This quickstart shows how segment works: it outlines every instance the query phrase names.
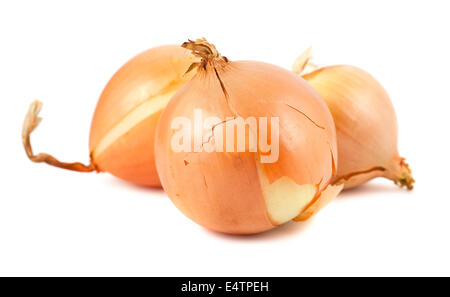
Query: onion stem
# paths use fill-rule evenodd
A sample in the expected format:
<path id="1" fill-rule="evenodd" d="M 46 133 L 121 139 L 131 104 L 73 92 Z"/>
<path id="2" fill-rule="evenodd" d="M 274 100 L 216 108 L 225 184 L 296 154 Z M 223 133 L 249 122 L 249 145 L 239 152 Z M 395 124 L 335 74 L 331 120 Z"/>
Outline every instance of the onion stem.
<path id="1" fill-rule="evenodd" d="M 34 154 L 32 148 L 30 141 L 30 135 L 36 128 L 43 119 L 38 116 L 43 104 L 39 101 L 35 101 L 31 103 L 31 104 L 24 120 L 22 132 L 22 140 L 25 151 L 29 159 L 34 162 L 39 163 L 45 163 L 52 166 L 65 169 L 81 172 L 88 172 L 97 171 L 95 166 L 91 161 L 88 166 L 78 162 L 70 163 L 62 162 L 58 160 L 54 157 L 48 154 L 44 153 Z"/>

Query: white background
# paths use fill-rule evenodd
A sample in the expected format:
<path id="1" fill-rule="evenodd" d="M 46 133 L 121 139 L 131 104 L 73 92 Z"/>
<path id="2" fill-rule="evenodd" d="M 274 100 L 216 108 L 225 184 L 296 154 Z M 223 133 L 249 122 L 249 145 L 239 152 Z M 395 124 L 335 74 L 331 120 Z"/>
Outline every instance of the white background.
<path id="1" fill-rule="evenodd" d="M 280 275 L 419 275 L 450 274 L 450 254 L 449 136 L 450 32 L 449 5 L 447 1 L 191 1 L 168 1 L 28 1 L 0 1 L 0 127 L 1 131 L 0 212 L 0 274 L 11 275 L 230 275 L 236 276 Z M 162 191 L 133 186 L 106 174 L 81 174 L 32 163 L 25 157 L 20 138 L 22 120 L 30 102 L 36 98 L 44 102 L 43 122 L 32 138 L 35 150 L 49 152 L 64 160 L 88 161 L 88 138 L 91 118 L 100 92 L 113 73 L 132 56 L 152 46 L 175 43 L 204 36 L 213 42 L 224 55 L 233 60 L 261 60 L 289 68 L 296 57 L 311 44 L 315 49 L 315 61 L 322 65 L 341 63 L 356 65 L 372 73 L 388 90 L 397 112 L 400 128 L 399 150 L 411 164 L 417 183 L 413 193 L 398 189 L 388 180 L 376 180 L 358 189 L 344 193 L 308 223 L 290 223 L 273 231 L 253 236 L 227 236 L 207 231 L 188 220 L 176 209 Z"/>

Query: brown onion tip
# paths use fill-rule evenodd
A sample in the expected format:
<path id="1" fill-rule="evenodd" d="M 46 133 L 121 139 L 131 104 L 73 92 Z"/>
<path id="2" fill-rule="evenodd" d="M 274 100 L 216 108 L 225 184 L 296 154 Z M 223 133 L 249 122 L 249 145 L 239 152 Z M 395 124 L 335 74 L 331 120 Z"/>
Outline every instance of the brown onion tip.
<path id="1" fill-rule="evenodd" d="M 218 59 L 222 57 L 214 45 L 208 42 L 205 38 L 200 38 L 202 39 L 196 39 L 195 41 L 189 40 L 188 41 L 183 43 L 181 46 L 189 50 L 191 50 L 194 55 L 204 59 Z"/>
<path id="2" fill-rule="evenodd" d="M 191 64 L 189 68 L 185 74 L 198 67 L 202 67 L 205 68 L 208 61 L 219 61 L 228 62 L 227 58 L 221 55 L 213 44 L 209 42 L 204 38 L 194 40 L 189 40 L 181 45 L 182 47 L 187 49 L 191 51 L 195 57 L 201 57 L 201 62 L 196 62 Z"/>
<path id="3" fill-rule="evenodd" d="M 397 185 L 401 188 L 405 187 L 409 190 L 412 190 L 414 187 L 415 180 L 412 175 L 412 171 L 410 168 L 409 164 L 405 162 L 405 158 L 401 158 L 400 161 L 400 170 L 398 174 L 392 179 L 396 185 Z"/>

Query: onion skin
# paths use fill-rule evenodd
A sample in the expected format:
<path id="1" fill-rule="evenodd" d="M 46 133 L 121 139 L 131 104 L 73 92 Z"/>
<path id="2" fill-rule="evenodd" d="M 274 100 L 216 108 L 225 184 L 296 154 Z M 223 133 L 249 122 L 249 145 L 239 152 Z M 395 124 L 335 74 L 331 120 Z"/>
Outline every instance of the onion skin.
<path id="1" fill-rule="evenodd" d="M 96 157 L 95 162 L 99 171 L 106 171 L 122 179 L 136 184 L 148 186 L 159 187 L 160 183 L 156 170 L 155 160 L 153 152 L 154 142 L 154 137 L 156 130 L 157 123 L 161 114 L 161 110 L 153 115 L 148 117 L 132 128 L 128 131 L 126 136 L 119 139 L 112 144 L 101 154 Z"/>
<path id="2" fill-rule="evenodd" d="M 47 154 L 34 155 L 32 151 L 29 136 L 39 122 L 38 113 L 42 105 L 39 101 L 32 103 L 23 128 L 23 143 L 28 156 L 33 162 L 43 162 L 53 166 L 76 171 L 91 172 L 89 171 L 108 172 L 122 179 L 136 184 L 148 186 L 161 186 L 156 170 L 154 155 L 154 137 L 158 120 L 162 110 L 175 92 L 193 76 L 196 71 L 186 74 L 190 65 L 199 60 L 187 50 L 178 45 L 168 45 L 153 48 L 139 54 L 122 66 L 113 76 L 107 84 L 100 97 L 92 120 L 89 143 L 90 157 L 90 165 L 85 165 L 78 163 L 64 163 Z"/>
<path id="3" fill-rule="evenodd" d="M 414 181 L 411 175 L 411 170 L 402 157 L 398 155 L 397 144 L 398 132 L 396 115 L 388 94 L 378 81 L 365 71 L 353 66 L 343 65 L 338 65 L 320 68 L 312 72 L 303 75 L 304 79 L 314 87 L 326 102 L 333 116 L 336 127 L 339 157 L 339 166 L 333 183 L 343 183 L 346 189 L 358 186 L 376 177 L 384 177 L 392 180 L 401 187 L 412 189 Z"/>
<path id="4" fill-rule="evenodd" d="M 102 93 L 97 105 L 92 122 L 89 145 L 91 153 L 95 158 L 95 163 L 99 171 L 106 171 L 120 178 L 133 183 L 149 186 L 160 186 L 154 159 L 154 135 L 161 111 L 150 115 L 146 119 L 130 129 L 127 133 L 120 137 L 110 146 L 97 156 L 96 148 L 101 140 L 112 127 L 132 110 L 144 102 L 161 93 L 166 89 L 172 88 L 179 89 L 192 75 L 184 75 L 189 67 L 196 59 L 185 49 L 179 46 L 170 45 L 152 48 L 138 55 L 123 66 L 110 80 Z"/>
<path id="5" fill-rule="evenodd" d="M 284 223 L 274 221 L 267 208 L 259 174 L 263 172 L 271 185 L 283 177 L 287 177 L 298 185 L 312 184 L 317 186 L 318 192 L 313 199 L 319 199 L 321 193 L 327 186 L 332 176 L 337 156 L 335 128 L 332 117 L 322 99 L 307 83 L 290 72 L 273 65 L 250 61 L 231 62 L 211 51 L 198 68 L 197 73 L 187 84 L 180 89 L 165 109 L 157 127 L 155 151 L 158 173 L 164 189 L 178 209 L 195 222 L 209 229 L 220 232 L 235 234 L 251 234 L 266 231 Z M 204 117 L 214 116 L 224 121 L 229 117 L 280 117 L 279 159 L 274 163 L 259 164 L 258 158 L 261 152 L 174 152 L 171 147 L 171 138 L 175 132 L 171 128 L 171 123 L 174 118 L 185 117 L 193 121 L 194 109 L 202 109 Z M 195 141 L 192 135 L 191 142 Z"/>
<path id="6" fill-rule="evenodd" d="M 183 76 L 195 59 L 190 55 L 188 51 L 179 46 L 173 45 L 152 48 L 134 57 L 120 68 L 112 77 L 105 87 L 100 97 L 92 120 L 89 147 L 93 152 L 103 136 L 121 119 L 140 104 L 152 97 L 159 94 L 163 89 L 170 85 L 181 84 L 189 79 Z"/>

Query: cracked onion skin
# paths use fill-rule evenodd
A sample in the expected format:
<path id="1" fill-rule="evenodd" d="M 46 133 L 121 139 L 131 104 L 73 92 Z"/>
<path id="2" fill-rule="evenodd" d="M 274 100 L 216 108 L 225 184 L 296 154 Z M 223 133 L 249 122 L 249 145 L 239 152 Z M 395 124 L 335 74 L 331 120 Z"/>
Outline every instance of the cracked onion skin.
<path id="1" fill-rule="evenodd" d="M 177 45 L 168 45 L 152 48 L 139 54 L 130 60 L 117 71 L 106 85 L 99 99 L 92 121 L 89 140 L 90 164 L 86 165 L 79 163 L 64 163 L 47 154 L 33 154 L 30 142 L 30 135 L 39 123 L 38 113 L 43 105 L 37 101 L 32 103 L 23 127 L 23 143 L 28 156 L 33 162 L 43 162 L 53 166 L 76 171 L 88 172 L 92 171 L 103 172 L 108 172 L 126 181 L 145 186 L 160 186 L 154 159 L 154 137 L 158 120 L 163 109 L 176 91 L 192 77 L 195 72 L 185 74 L 190 65 L 198 60 L 187 50 Z"/>
<path id="2" fill-rule="evenodd" d="M 290 72 L 273 65 L 254 61 L 230 61 L 218 53 L 212 45 L 203 40 L 183 44 L 202 58 L 194 77 L 180 89 L 164 110 L 157 128 L 155 151 L 158 173 L 164 189 L 177 208 L 193 221 L 211 230 L 233 234 L 251 234 L 266 231 L 293 219 L 305 220 L 320 207 L 321 196 L 326 196 L 325 202 L 336 196 L 340 188 L 329 188 L 328 184 L 333 175 L 337 160 L 337 148 L 334 124 L 331 114 L 317 92 L 302 79 Z M 203 130 L 202 138 L 207 143 L 218 140 L 213 132 L 225 128 L 227 118 L 269 117 L 279 117 L 279 159 L 273 163 L 260 163 L 261 151 L 228 152 L 175 152 L 171 147 L 171 140 L 176 131 L 170 127 L 175 118 L 184 117 L 193 122 L 194 109 L 201 109 L 205 117 L 214 116 L 223 121 L 212 130 Z M 192 134 L 189 141 L 195 142 Z"/>
<path id="3" fill-rule="evenodd" d="M 376 177 L 386 177 L 401 187 L 405 187 L 412 190 L 414 181 L 409 167 L 404 158 L 400 157 L 397 148 L 398 131 L 396 115 L 390 99 L 387 93 L 380 83 L 368 73 L 356 67 L 347 65 L 335 65 L 321 68 L 303 75 L 304 79 L 315 88 L 327 104 L 333 116 L 336 125 L 339 159 L 339 166 L 333 183 L 343 183 L 346 189 L 358 186 Z"/>

